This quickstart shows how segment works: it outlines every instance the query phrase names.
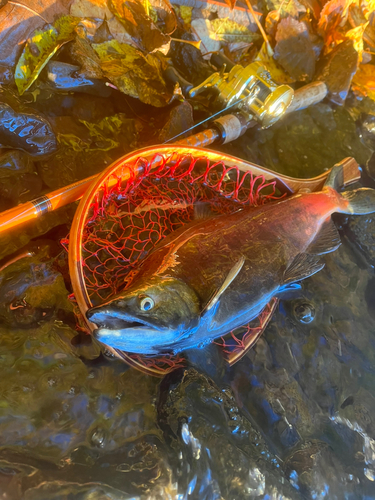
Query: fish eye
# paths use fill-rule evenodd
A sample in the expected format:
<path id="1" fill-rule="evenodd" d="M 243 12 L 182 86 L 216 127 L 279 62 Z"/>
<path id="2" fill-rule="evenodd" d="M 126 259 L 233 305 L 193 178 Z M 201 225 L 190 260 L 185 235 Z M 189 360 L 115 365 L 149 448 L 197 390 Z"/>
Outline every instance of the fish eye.
<path id="1" fill-rule="evenodd" d="M 147 311 L 151 310 L 154 306 L 154 301 L 151 297 L 145 296 L 144 295 L 142 299 L 141 297 L 140 306 L 141 310 L 143 311 Z"/>

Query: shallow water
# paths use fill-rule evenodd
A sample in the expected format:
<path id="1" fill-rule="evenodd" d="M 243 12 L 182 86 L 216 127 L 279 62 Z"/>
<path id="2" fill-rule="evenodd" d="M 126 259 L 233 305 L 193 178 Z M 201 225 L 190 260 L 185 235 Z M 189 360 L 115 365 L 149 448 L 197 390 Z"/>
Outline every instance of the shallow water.
<path id="1" fill-rule="evenodd" d="M 373 275 L 375 226 L 373 217 L 336 218 L 344 242 L 337 252 L 324 257 L 326 265 L 322 271 L 303 282 L 302 293 L 282 302 L 259 343 L 233 368 L 225 366 L 214 346 L 192 361 L 192 368 L 174 372 L 162 380 L 145 375 L 110 356 L 102 346 L 77 329 L 67 267 L 67 254 L 56 242 L 66 236 L 74 212 L 73 208 L 52 216 L 25 231 L 17 232 L 2 239 L 1 255 L 5 258 L 0 276 L 0 492 L 6 500 L 89 499 L 207 499 L 371 499 L 375 496 L 375 279 Z M 300 113 L 267 131 L 252 131 L 226 149 L 230 152 L 290 175 L 309 177 L 318 174 L 351 153 L 364 165 L 372 151 L 360 142 L 361 124 L 352 120 L 348 111 L 324 104 Z M 87 141 L 85 152 L 62 147 L 57 156 L 33 163 L 47 190 L 90 174 L 132 147 L 115 142 L 112 149 L 101 151 L 97 141 L 91 143 L 79 119 L 92 112 L 85 97 L 46 97 L 42 88 L 35 105 L 44 109 L 54 126 L 63 136 L 68 130 Z M 126 110 L 133 120 L 125 101 L 111 100 L 112 109 L 105 108 L 101 98 L 96 98 L 95 119 Z"/>

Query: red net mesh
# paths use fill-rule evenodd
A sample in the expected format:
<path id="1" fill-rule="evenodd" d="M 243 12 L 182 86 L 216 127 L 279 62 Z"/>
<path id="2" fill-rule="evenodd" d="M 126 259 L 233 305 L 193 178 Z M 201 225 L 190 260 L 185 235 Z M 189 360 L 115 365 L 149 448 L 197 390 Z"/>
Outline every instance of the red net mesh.
<path id="1" fill-rule="evenodd" d="M 234 212 L 242 205 L 254 206 L 262 204 L 271 199 L 278 198 L 276 191 L 275 182 L 265 182 L 264 176 L 254 176 L 250 171 L 242 172 L 235 166 L 227 166 L 222 162 L 213 163 L 206 157 L 197 158 L 189 155 L 174 154 L 166 158 L 160 155 L 150 160 L 140 157 L 133 165 L 122 165 L 101 186 L 89 211 L 82 239 L 82 259 L 83 273 L 88 295 L 93 306 L 99 304 L 126 288 L 132 279 L 132 272 L 152 249 L 169 234 L 193 220 L 197 202 L 209 203 L 211 211 L 220 215 Z M 243 348 L 243 340 L 253 332 L 254 325 L 250 325 L 232 333 L 223 343 L 225 349 L 230 350 Z M 159 369 L 168 371 L 182 363 L 182 358 L 172 356 L 161 359 L 150 357 L 142 357 L 142 363 L 155 366 Z M 129 355 L 138 360 L 138 356 Z"/>

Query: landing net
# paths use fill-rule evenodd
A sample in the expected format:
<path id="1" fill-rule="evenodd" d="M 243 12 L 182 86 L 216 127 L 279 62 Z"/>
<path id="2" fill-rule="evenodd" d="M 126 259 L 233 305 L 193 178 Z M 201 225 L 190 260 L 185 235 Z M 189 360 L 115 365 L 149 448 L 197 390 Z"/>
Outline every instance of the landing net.
<path id="1" fill-rule="evenodd" d="M 267 182 L 263 175 L 255 175 L 250 170 L 243 171 L 235 165 L 227 165 L 225 161 L 213 161 L 212 157 L 173 152 L 167 155 L 157 154 L 151 157 L 138 157 L 129 162 L 119 163 L 97 188 L 87 204 L 80 236 L 81 265 L 80 269 L 87 299 L 87 307 L 98 305 L 125 289 L 130 283 L 137 267 L 153 248 L 169 234 L 194 220 L 196 203 L 208 203 L 212 213 L 219 214 L 231 214 L 241 206 L 257 206 L 279 197 L 274 181 Z M 128 353 L 124 357 L 150 370 L 165 373 L 183 364 L 183 358 L 179 356 L 154 357 L 133 355 Z M 253 323 L 230 334 L 220 341 L 226 354 L 244 350 L 244 338 L 259 333 L 259 324 Z"/>

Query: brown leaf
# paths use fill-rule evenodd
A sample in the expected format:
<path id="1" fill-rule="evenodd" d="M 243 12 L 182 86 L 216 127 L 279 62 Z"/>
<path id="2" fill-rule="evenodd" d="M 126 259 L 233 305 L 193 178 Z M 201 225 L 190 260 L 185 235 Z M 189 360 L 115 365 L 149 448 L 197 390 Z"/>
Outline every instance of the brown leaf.
<path id="1" fill-rule="evenodd" d="M 347 20 L 349 8 L 352 4 L 357 3 L 358 0 L 329 0 L 324 6 L 321 12 L 318 24 L 318 32 L 324 37 L 326 46 L 330 48 L 332 44 L 336 43 L 343 40 L 343 37 L 337 28 L 344 26 Z"/>
<path id="2" fill-rule="evenodd" d="M 121 91 L 148 104 L 158 107 L 166 106 L 171 100 L 171 96 L 167 89 L 166 84 L 162 76 L 163 68 L 163 56 L 158 52 L 144 56 L 143 54 L 132 46 L 127 44 L 121 44 L 115 40 L 113 40 L 100 44 L 93 44 L 94 49 L 100 58 L 102 70 L 107 78 Z"/>
<path id="3" fill-rule="evenodd" d="M 156 15 L 156 23 L 159 28 L 164 33 L 170 35 L 175 31 L 177 24 L 177 20 L 172 6 L 169 0 L 147 0 L 153 11 Z"/>
<path id="4" fill-rule="evenodd" d="M 278 22 L 280 21 L 280 12 L 277 10 L 273 10 L 268 13 L 266 18 L 265 21 L 265 29 L 266 33 L 270 35 L 274 38 L 276 34 Z"/>
<path id="5" fill-rule="evenodd" d="M 366 23 L 366 18 L 362 11 L 360 7 L 355 5 L 352 5 L 349 10 L 348 19 L 350 24 L 353 28 L 357 27 Z M 367 43 L 371 47 L 375 47 L 375 28 L 370 22 L 366 28 L 363 34 L 363 41 Z"/>
<path id="6" fill-rule="evenodd" d="M 135 0 L 109 0 L 109 9 L 115 14 L 118 19 L 124 26 L 126 30 L 131 36 L 139 48 L 149 53 L 161 47 L 170 41 L 170 37 L 160 31 L 146 14 L 143 4 Z"/>
<path id="7" fill-rule="evenodd" d="M 43 27 L 46 24 L 45 19 L 52 24 L 60 15 L 68 14 L 72 0 L 29 0 L 24 2 L 30 10 L 20 6 L 8 3 L 0 9 L 0 24 L 1 28 L 0 35 L 0 63 L 7 66 L 13 67 L 21 54 L 23 48 L 23 44 L 35 29 Z"/>
<path id="8" fill-rule="evenodd" d="M 315 71 L 315 62 L 316 58 L 306 25 L 302 22 L 300 22 L 291 17 L 280 20 L 275 38 L 277 42 L 275 49 L 274 57 L 289 74 L 298 81 L 310 81 Z"/>
<path id="9" fill-rule="evenodd" d="M 84 75 L 88 78 L 92 78 L 99 79 L 103 78 L 103 73 L 100 64 L 100 60 L 91 45 L 86 38 L 84 32 L 78 28 L 77 31 L 78 36 L 76 38 L 73 44 L 71 45 L 70 50 L 72 57 L 81 67 L 80 74 Z"/>
<path id="10" fill-rule="evenodd" d="M 354 49 L 352 40 L 347 40 L 336 46 L 327 56 L 326 56 L 320 61 L 316 77 L 319 80 L 325 82 L 328 88 L 328 97 L 336 104 L 343 104 L 347 96 L 353 76 L 356 73 L 358 64 L 358 52 Z"/>
<path id="11" fill-rule="evenodd" d="M 318 0 L 301 0 L 301 3 L 307 8 L 311 11 L 315 19 L 319 19 L 320 14 L 321 10 L 321 5 Z"/>

